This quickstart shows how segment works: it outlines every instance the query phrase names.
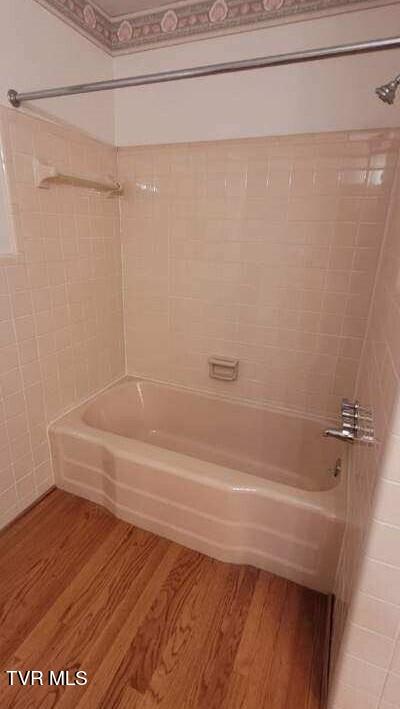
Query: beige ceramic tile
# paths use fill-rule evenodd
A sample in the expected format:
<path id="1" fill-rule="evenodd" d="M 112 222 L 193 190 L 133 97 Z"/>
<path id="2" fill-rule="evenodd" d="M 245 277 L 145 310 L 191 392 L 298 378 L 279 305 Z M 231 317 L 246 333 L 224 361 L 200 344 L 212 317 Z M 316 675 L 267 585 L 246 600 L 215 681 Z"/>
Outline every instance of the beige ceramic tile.
<path id="1" fill-rule="evenodd" d="M 388 133 L 364 132 L 359 142 L 349 133 L 320 135 L 316 136 L 304 136 L 180 145 L 119 149 L 119 168 L 129 184 L 122 214 L 127 361 L 129 373 L 220 391 L 222 387 L 206 378 L 208 357 L 215 354 L 241 357 L 241 381 L 223 387 L 228 395 L 253 399 L 324 416 L 335 416 L 341 397 L 353 395 L 388 201 L 394 169 L 369 169 L 378 148 L 384 154 L 393 150 L 397 140 Z M 324 374 L 315 359 L 321 351 L 332 355 L 333 370 Z M 163 336 L 163 353 L 154 357 L 153 345 L 159 336 Z M 155 315 L 153 297 L 163 304 L 163 315 Z M 252 348 L 251 361 L 258 363 L 256 369 L 249 367 L 250 359 L 244 348 Z M 178 332 L 182 357 L 177 361 Z M 195 360 L 195 369 L 188 363 Z"/>
<path id="2" fill-rule="evenodd" d="M 0 474 L 0 526 L 11 519 L 52 484 L 52 475 L 46 433 L 46 424 L 76 403 L 120 376 L 124 372 L 123 351 L 120 243 L 118 213 L 118 202 L 70 187 L 38 191 L 33 184 L 33 157 L 50 161 L 58 167 L 116 175 L 116 150 L 86 137 L 77 131 L 1 109 L 0 122 L 16 222 L 18 257 L 12 261 L 0 258 L 0 444 L 4 466 Z"/>
<path id="3" fill-rule="evenodd" d="M 400 606 L 400 451 L 399 443 L 400 421 L 399 397 L 400 325 L 399 297 L 400 267 L 400 215 L 399 196 L 400 182 L 397 176 L 370 316 L 369 326 L 366 334 L 356 390 L 359 399 L 373 409 L 376 439 L 375 445 L 354 447 L 350 459 L 347 519 L 345 535 L 336 583 L 337 609 L 334 626 L 334 667 L 336 671 L 331 694 L 331 707 L 340 707 L 341 683 L 348 682 L 366 693 L 369 701 L 378 699 L 378 709 L 394 709 L 400 706 L 399 618 Z M 375 247 L 376 227 L 381 222 L 383 201 L 381 196 L 362 207 L 362 213 L 371 223 L 360 228 L 358 232 L 358 244 L 364 244 L 354 262 L 358 268 L 367 267 Z M 372 668 L 380 665 L 379 681 L 366 680 L 354 665 L 355 661 L 370 661 Z M 385 191 L 387 182 L 379 177 L 379 171 L 373 170 L 367 179 L 371 190 Z M 349 606 L 351 620 L 359 625 L 350 625 L 348 617 Z M 373 678 L 378 679 L 376 670 L 370 669 Z M 359 280 L 360 293 L 364 287 Z"/>

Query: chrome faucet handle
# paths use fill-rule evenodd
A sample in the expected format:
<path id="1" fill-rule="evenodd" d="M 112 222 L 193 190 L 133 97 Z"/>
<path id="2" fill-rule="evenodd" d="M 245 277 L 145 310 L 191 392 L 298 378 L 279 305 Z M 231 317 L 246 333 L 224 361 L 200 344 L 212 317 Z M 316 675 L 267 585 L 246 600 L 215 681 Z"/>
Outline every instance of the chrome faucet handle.
<path id="1" fill-rule="evenodd" d="M 356 409 L 354 407 L 348 406 L 343 406 L 341 410 L 341 416 L 349 416 L 356 417 L 357 413 Z"/>
<path id="2" fill-rule="evenodd" d="M 358 426 L 355 420 L 350 420 L 348 421 L 344 420 L 343 422 L 342 420 L 341 428 L 344 430 L 348 430 L 353 431 L 353 432 L 357 430 Z"/>
<path id="3" fill-rule="evenodd" d="M 356 414 L 353 412 L 349 411 L 346 411 L 342 412 L 342 420 L 349 420 L 356 421 L 357 417 L 358 418 Z"/>
<path id="4" fill-rule="evenodd" d="M 342 414 L 341 420 L 341 424 L 342 426 L 349 425 L 354 427 L 355 426 L 357 422 L 357 418 L 352 414 Z"/>

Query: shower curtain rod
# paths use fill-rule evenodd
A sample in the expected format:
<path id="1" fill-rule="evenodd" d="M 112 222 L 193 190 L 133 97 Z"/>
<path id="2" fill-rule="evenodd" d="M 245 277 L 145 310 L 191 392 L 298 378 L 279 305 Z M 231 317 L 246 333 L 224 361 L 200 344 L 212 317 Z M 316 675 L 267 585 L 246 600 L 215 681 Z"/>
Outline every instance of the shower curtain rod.
<path id="1" fill-rule="evenodd" d="M 54 88 L 23 93 L 18 92 L 12 88 L 8 92 L 8 98 L 13 107 L 18 107 L 23 103 L 28 101 L 117 89 L 135 86 L 140 86 L 220 74 L 306 62 L 311 61 L 398 48 L 400 47 L 400 37 L 390 37 L 379 39 L 300 51 L 289 53 L 228 62 L 137 76 Z"/>

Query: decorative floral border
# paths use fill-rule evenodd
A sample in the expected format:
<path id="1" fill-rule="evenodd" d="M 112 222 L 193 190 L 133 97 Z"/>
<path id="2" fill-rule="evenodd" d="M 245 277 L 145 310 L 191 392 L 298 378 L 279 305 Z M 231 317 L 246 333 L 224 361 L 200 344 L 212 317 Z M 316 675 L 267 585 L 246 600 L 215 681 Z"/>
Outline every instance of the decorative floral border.
<path id="1" fill-rule="evenodd" d="M 198 2 L 189 0 L 176 6 L 126 16 L 122 19 L 112 19 L 99 10 L 95 3 L 87 0 L 35 0 L 40 4 L 58 15 L 72 26 L 111 54 L 116 55 L 189 40 L 197 39 L 202 36 L 238 32 L 263 26 L 298 20 L 300 15 L 311 13 L 323 13 L 335 11 L 344 12 L 356 9 L 361 5 L 371 7 L 392 4 L 393 0 L 205 0 Z"/>

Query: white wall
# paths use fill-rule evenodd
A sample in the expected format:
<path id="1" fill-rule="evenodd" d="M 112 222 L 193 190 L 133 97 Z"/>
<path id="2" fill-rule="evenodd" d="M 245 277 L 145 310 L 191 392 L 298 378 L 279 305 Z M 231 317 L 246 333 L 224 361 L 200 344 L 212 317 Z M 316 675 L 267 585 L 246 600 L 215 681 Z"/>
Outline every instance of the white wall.
<path id="1" fill-rule="evenodd" d="M 60 85 L 112 78 L 112 58 L 38 4 L 32 0 L 1 0 L 0 19 L 0 103 L 8 105 L 7 92 L 9 88 L 26 91 Z M 113 142 L 114 136 L 114 110 L 112 92 L 55 99 L 26 104 L 70 123 L 102 140 Z"/>
<path id="2" fill-rule="evenodd" d="M 312 131 L 354 129 L 400 125 L 400 100 L 395 107 L 387 107 L 374 96 L 374 87 L 400 72 L 400 49 L 367 55 L 191 80 L 152 86 L 126 89 L 115 92 L 117 145 L 145 144 L 243 137 Z M 392 5 L 377 9 L 338 15 L 316 20 L 289 24 L 268 29 L 228 36 L 118 57 L 114 61 L 115 77 L 174 69 L 361 40 L 395 35 L 400 27 L 400 6 Z"/>
<path id="3" fill-rule="evenodd" d="M 386 106 L 376 99 L 372 89 L 400 71 L 400 49 L 368 55 L 191 80 L 139 88 L 55 99 L 26 104 L 29 108 L 60 118 L 103 140 L 121 145 L 208 140 L 301 132 L 395 126 L 400 124 L 400 101 L 393 107 Z M 400 6 L 395 5 L 222 37 L 112 58 L 32 0 L 1 0 L 0 45 L 0 103 L 7 104 L 6 92 L 11 87 L 21 91 L 108 78 L 186 67 L 352 41 L 393 35 L 400 26 Z"/>

